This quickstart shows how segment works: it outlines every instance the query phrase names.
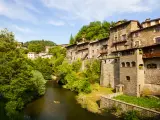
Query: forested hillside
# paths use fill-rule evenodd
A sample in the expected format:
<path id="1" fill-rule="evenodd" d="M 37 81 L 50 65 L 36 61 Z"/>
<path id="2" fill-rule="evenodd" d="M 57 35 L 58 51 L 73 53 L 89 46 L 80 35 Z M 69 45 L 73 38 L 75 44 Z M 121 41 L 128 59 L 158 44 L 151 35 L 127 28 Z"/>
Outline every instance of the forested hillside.
<path id="1" fill-rule="evenodd" d="M 34 52 L 38 53 L 42 51 L 45 51 L 45 46 L 55 46 L 56 44 L 54 42 L 46 40 L 31 40 L 33 41 L 29 41 L 25 43 L 24 42 L 24 46 L 28 48 L 29 52 Z"/>
<path id="2" fill-rule="evenodd" d="M 105 21 L 103 22 L 97 21 L 93 22 L 90 22 L 89 25 L 84 25 L 75 36 L 76 37 L 72 37 L 72 36 L 71 34 L 70 40 L 70 44 L 74 44 L 74 43 L 82 41 L 83 37 L 86 41 L 91 41 L 93 40 L 100 39 L 104 38 L 109 37 L 109 33 L 110 27 L 115 25 L 115 23 L 114 22 L 110 22 L 112 23 Z"/>
<path id="3" fill-rule="evenodd" d="M 116 25 L 116 22 L 112 22 L 102 21 L 104 22 L 97 21 L 93 21 L 95 22 L 90 22 L 88 25 L 84 25 L 74 37 L 73 38 L 72 33 L 70 37 L 70 42 L 68 43 L 73 44 L 77 42 L 88 41 L 92 41 L 101 39 L 109 37 L 110 29 L 110 27 L 112 27 Z M 117 21 L 123 23 L 129 21 L 125 19 L 123 20 Z"/>

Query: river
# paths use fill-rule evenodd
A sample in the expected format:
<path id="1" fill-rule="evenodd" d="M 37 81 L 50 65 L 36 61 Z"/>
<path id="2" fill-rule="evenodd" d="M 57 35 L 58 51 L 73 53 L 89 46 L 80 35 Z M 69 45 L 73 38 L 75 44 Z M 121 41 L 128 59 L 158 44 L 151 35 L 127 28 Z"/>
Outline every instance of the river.
<path id="1" fill-rule="evenodd" d="M 70 91 L 63 88 L 57 84 L 53 83 L 52 81 L 48 81 L 46 87 L 46 91 L 45 95 L 34 101 L 28 104 L 24 110 L 24 120 L 117 120 L 113 115 L 109 114 L 107 116 L 103 116 L 96 114 L 90 112 L 85 109 L 81 108 L 82 107 L 78 104 L 77 103 L 75 98 L 76 94 L 76 93 Z M 53 101 L 58 101 L 61 103 L 56 103 Z"/>

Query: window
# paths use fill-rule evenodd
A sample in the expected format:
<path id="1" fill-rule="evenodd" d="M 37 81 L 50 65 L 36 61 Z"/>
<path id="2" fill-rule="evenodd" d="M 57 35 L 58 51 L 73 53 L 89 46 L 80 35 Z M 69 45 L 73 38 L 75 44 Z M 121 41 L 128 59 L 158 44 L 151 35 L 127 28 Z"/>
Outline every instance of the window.
<path id="1" fill-rule="evenodd" d="M 117 37 L 115 37 L 115 41 L 117 41 Z"/>
<path id="2" fill-rule="evenodd" d="M 123 62 L 121 63 L 122 67 L 125 67 L 125 63 Z"/>
<path id="3" fill-rule="evenodd" d="M 143 64 L 139 64 L 139 69 L 142 70 L 143 68 Z"/>
<path id="4" fill-rule="evenodd" d="M 156 69 L 157 68 L 157 64 L 147 64 L 147 68 L 150 69 Z"/>
<path id="5" fill-rule="evenodd" d="M 127 38 L 126 34 L 122 35 L 122 40 L 126 40 Z"/>
<path id="6" fill-rule="evenodd" d="M 143 54 L 143 53 L 142 49 L 139 49 L 139 54 Z"/>
<path id="7" fill-rule="evenodd" d="M 129 81 L 130 81 L 130 76 L 126 76 L 126 80 Z"/>
<path id="8" fill-rule="evenodd" d="M 136 66 L 136 63 L 134 61 L 131 63 L 133 68 L 134 67 Z"/>
<path id="9" fill-rule="evenodd" d="M 155 43 L 160 43 L 160 37 L 156 37 L 158 38 L 155 38 Z"/>
<path id="10" fill-rule="evenodd" d="M 97 48 L 97 53 L 99 53 L 99 50 Z"/>
<path id="11" fill-rule="evenodd" d="M 126 62 L 126 66 L 129 67 L 130 67 L 130 62 Z"/>
<path id="12" fill-rule="evenodd" d="M 133 35 L 136 37 L 140 36 L 139 35 L 139 33 L 137 32 Z"/>
<path id="13" fill-rule="evenodd" d="M 160 32 L 160 25 L 159 27 L 155 28 L 155 32 Z"/>
<path id="14" fill-rule="evenodd" d="M 150 27 L 151 25 L 149 21 L 147 24 L 147 27 Z"/>
<path id="15" fill-rule="evenodd" d="M 140 41 L 135 41 L 135 47 L 139 47 L 140 43 Z"/>

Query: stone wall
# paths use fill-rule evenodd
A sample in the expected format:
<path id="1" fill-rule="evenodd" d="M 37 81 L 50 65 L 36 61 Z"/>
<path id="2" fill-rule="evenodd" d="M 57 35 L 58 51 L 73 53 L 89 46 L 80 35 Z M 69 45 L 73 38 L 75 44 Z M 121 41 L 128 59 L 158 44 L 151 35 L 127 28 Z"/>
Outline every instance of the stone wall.
<path id="1" fill-rule="evenodd" d="M 149 89 L 150 94 L 155 95 L 160 95 L 160 85 L 150 84 L 144 84 L 143 90 L 145 91 L 146 89 L 148 91 Z"/>
<path id="2" fill-rule="evenodd" d="M 119 84 L 119 60 L 117 59 L 112 58 L 114 59 L 108 59 L 102 60 L 101 65 L 101 70 L 100 85 L 102 86 L 115 88 L 115 86 Z"/>
<path id="3" fill-rule="evenodd" d="M 122 111 L 123 112 L 129 111 L 132 110 L 140 111 L 141 115 L 145 115 L 145 117 L 159 116 L 160 114 L 160 112 L 153 110 L 142 107 L 135 105 L 124 102 L 117 100 L 109 98 L 105 96 L 101 96 L 100 107 L 102 109 L 106 109 L 104 108 L 110 109 L 114 107 L 120 108 Z"/>
<path id="4" fill-rule="evenodd" d="M 135 33 L 132 33 L 133 45 L 133 47 L 137 47 L 136 42 L 137 41 L 139 41 L 139 46 L 146 46 L 153 45 L 155 42 L 155 37 L 156 37 L 160 36 L 160 32 L 156 32 L 155 29 L 156 27 L 150 27 L 151 28 L 147 28 L 140 31 L 137 31 L 138 36 L 135 36 Z M 160 24 L 159 26 L 156 26 L 159 27 L 160 27 Z"/>
<path id="5" fill-rule="evenodd" d="M 124 94 L 131 95 L 132 95 L 136 96 L 137 94 L 136 95 L 137 89 L 137 59 L 136 54 L 133 55 L 121 56 L 120 59 L 120 83 L 124 85 Z M 133 67 L 131 63 L 134 62 L 135 62 L 136 65 Z M 127 66 L 127 62 L 129 62 L 130 66 L 131 67 Z M 122 66 L 122 63 L 125 63 L 125 66 Z"/>
<path id="6" fill-rule="evenodd" d="M 144 63 L 145 71 L 145 84 L 151 84 L 160 85 L 160 58 L 153 58 L 149 59 L 146 59 Z M 148 63 L 149 64 L 156 64 L 157 66 L 157 68 L 147 68 Z"/>

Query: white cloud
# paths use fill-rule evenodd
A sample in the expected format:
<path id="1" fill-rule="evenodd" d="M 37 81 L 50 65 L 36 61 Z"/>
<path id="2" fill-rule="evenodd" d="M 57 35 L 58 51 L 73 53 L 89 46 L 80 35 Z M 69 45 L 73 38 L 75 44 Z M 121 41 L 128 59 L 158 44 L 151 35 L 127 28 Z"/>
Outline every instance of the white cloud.
<path id="1" fill-rule="evenodd" d="M 16 25 L 12 25 L 12 28 L 15 29 L 20 32 L 27 33 L 31 33 L 33 31 L 28 28 L 24 28 Z"/>
<path id="2" fill-rule="evenodd" d="M 35 16 L 27 10 L 24 8 L 25 7 L 21 5 L 14 2 L 9 2 L 5 0 L 0 0 L 0 15 L 6 16 L 7 17 L 11 19 L 17 19 L 22 20 L 35 22 L 37 20 Z M 29 8 L 32 9 L 30 8 L 34 9 L 34 7 Z"/>
<path id="3" fill-rule="evenodd" d="M 42 0 L 42 1 L 45 5 L 46 6 L 50 8 L 53 8 L 67 12 L 73 16 L 74 18 L 86 20 L 90 21 L 91 20 L 103 20 L 108 17 L 117 14 L 125 13 L 140 12 L 148 12 L 153 11 L 151 10 L 156 8 L 154 7 L 159 7 L 159 0 Z"/>
<path id="4" fill-rule="evenodd" d="M 48 23 L 55 26 L 61 26 L 65 25 L 65 22 L 61 21 L 50 20 Z"/>
<path id="5" fill-rule="evenodd" d="M 13 0 L 16 4 L 28 9 L 29 9 L 37 13 L 41 13 L 41 11 L 40 11 L 30 3 L 32 3 L 32 0 Z"/>

